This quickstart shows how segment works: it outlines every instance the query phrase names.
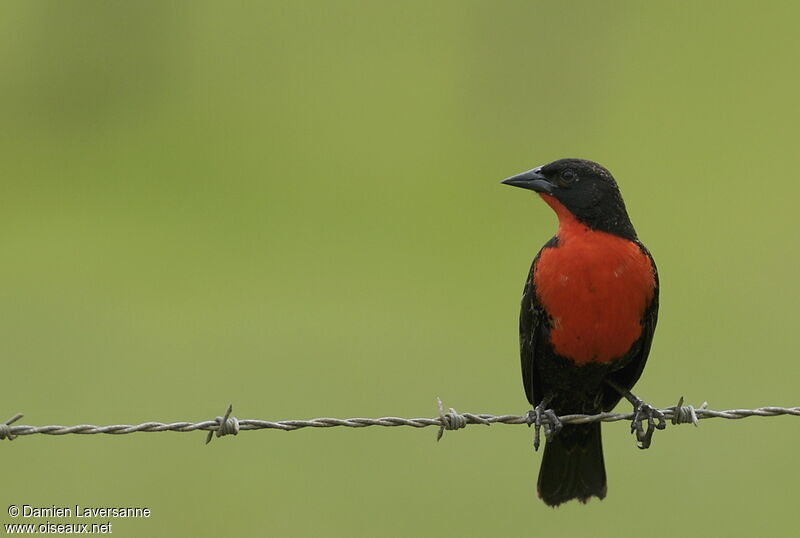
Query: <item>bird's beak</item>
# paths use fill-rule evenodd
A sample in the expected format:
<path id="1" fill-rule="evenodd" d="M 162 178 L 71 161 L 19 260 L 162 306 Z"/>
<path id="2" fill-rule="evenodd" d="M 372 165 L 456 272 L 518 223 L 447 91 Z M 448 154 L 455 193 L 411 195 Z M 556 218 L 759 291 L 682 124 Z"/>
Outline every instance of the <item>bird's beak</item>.
<path id="1" fill-rule="evenodd" d="M 551 194 L 555 187 L 552 183 L 547 180 L 544 175 L 540 172 L 541 168 L 536 168 L 508 178 L 501 182 L 504 184 L 519 187 L 542 193 Z"/>

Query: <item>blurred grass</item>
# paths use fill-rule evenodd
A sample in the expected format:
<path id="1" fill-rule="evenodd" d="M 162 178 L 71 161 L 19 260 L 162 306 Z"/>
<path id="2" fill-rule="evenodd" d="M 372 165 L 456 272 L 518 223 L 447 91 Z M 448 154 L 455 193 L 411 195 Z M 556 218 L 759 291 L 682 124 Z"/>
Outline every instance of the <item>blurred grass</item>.
<path id="1" fill-rule="evenodd" d="M 0 101 L 2 105 L 0 226 L 5 388 L 1 400 L 7 415 L 23 410 L 26 424 L 207 420 L 233 401 L 237 417 L 302 418 L 317 416 L 433 416 L 436 395 L 461 411 L 515 413 L 526 409 L 518 371 L 516 320 L 522 282 L 533 254 L 554 233 L 554 218 L 543 203 L 497 184 L 508 175 L 562 156 L 596 159 L 615 172 L 640 235 L 657 258 L 662 281 L 662 309 L 651 361 L 637 391 L 656 405 L 672 405 L 679 395 L 720 408 L 798 404 L 794 365 L 798 251 L 794 204 L 800 190 L 792 165 L 800 79 L 792 68 L 799 46 L 794 3 L 727 2 L 724 10 L 689 2 L 653 3 L 445 2 L 388 4 L 349 1 L 333 3 L 91 2 L 5 2 L 0 9 Z M 1 446 L 8 463 L 0 503 L 150 506 L 152 519 L 114 522 L 122 535 L 433 536 L 531 535 L 614 536 L 646 527 L 648 536 L 789 534 L 796 478 L 788 454 L 800 438 L 789 417 L 674 428 L 657 436 L 653 449 L 640 453 L 623 425 L 604 426 L 610 488 L 607 500 L 549 510 L 534 497 L 539 456 L 530 451 L 530 431 L 517 427 L 471 428 L 433 444 L 434 431 L 366 430 L 247 433 L 202 447 L 202 435 L 143 434 L 123 437 L 24 438 Z"/>

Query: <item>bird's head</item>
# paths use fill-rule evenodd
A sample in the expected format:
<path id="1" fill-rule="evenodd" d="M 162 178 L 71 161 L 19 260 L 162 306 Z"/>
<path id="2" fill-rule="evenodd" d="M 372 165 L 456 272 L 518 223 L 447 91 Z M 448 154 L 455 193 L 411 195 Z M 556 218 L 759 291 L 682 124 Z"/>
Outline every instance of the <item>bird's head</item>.
<path id="1" fill-rule="evenodd" d="M 636 239 L 636 235 L 629 218 L 617 184 L 610 172 L 599 164 L 585 159 L 561 159 L 516 175 L 506 179 L 501 183 L 536 191 L 553 208 L 562 222 L 567 218 L 573 217 L 590 228 L 615 234 L 630 239 Z"/>

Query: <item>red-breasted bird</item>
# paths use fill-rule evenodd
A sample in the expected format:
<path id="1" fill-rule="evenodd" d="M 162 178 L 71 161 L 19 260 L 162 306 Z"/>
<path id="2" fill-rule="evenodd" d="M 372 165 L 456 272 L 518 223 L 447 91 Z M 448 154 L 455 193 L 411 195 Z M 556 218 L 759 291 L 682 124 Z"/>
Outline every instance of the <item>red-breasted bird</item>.
<path id="1" fill-rule="evenodd" d="M 573 498 L 585 503 L 591 497 L 605 498 L 607 487 L 602 448 L 600 423 L 562 424 L 557 415 L 598 413 L 612 410 L 623 396 L 633 404 L 635 415 L 631 430 L 636 432 L 640 448 L 648 448 L 654 428 L 664 429 L 664 415 L 630 393 L 645 366 L 657 321 L 659 288 L 657 270 L 652 256 L 637 237 L 616 182 L 608 170 L 594 162 L 577 159 L 562 159 L 506 179 L 502 183 L 535 191 L 554 210 L 558 218 L 558 233 L 536 254 L 524 286 L 519 326 L 523 385 L 532 409 L 528 421 L 537 426 L 533 445 L 538 449 L 538 429 L 546 416 L 545 433 L 547 439 L 538 479 L 538 494 L 547 505 L 556 506 Z M 646 432 L 641 424 L 644 418 L 648 425 Z"/>

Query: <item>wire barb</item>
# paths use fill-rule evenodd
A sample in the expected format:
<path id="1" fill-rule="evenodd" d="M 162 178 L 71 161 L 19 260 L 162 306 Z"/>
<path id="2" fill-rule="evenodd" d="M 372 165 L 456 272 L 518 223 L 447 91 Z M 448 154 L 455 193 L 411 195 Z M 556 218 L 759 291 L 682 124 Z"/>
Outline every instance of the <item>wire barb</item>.
<path id="1" fill-rule="evenodd" d="M 437 397 L 437 403 L 439 414 L 440 427 L 437 433 L 437 442 L 440 441 L 445 430 L 455 430 L 464 428 L 469 424 L 480 424 L 491 425 L 489 421 L 481 416 L 468 413 L 460 414 L 450 407 L 449 412 L 445 413 L 442 400 Z"/>
<path id="2" fill-rule="evenodd" d="M 684 398 L 682 395 L 678 401 L 675 407 L 672 408 L 673 412 L 673 415 L 671 420 L 672 424 L 692 423 L 696 428 L 698 425 L 699 419 L 696 412 L 697 410 L 691 405 L 683 406 Z M 704 410 L 708 407 L 708 402 L 704 402 L 700 407 L 699 410 Z"/>
<path id="3" fill-rule="evenodd" d="M 437 442 L 440 441 L 445 430 L 453 430 L 465 428 L 467 424 L 467 419 L 463 416 L 457 413 L 454 408 L 450 408 L 448 413 L 444 413 L 443 403 L 441 399 L 437 397 L 437 402 L 441 424 L 436 437 Z"/>
<path id="4" fill-rule="evenodd" d="M 18 413 L 3 423 L 0 423 L 0 440 L 7 439 L 12 442 L 16 437 L 13 433 L 11 429 L 11 424 L 22 418 L 24 416 L 22 413 Z"/>
<path id="5" fill-rule="evenodd" d="M 232 412 L 232 404 L 230 404 L 224 416 L 220 417 L 218 416 L 215 420 L 217 424 L 216 437 L 221 437 L 225 435 L 238 435 L 240 428 L 238 418 L 230 416 Z M 209 430 L 205 444 L 209 444 L 215 434 L 214 430 Z"/>

